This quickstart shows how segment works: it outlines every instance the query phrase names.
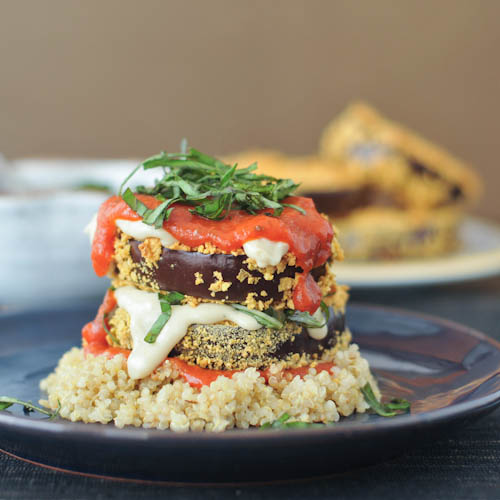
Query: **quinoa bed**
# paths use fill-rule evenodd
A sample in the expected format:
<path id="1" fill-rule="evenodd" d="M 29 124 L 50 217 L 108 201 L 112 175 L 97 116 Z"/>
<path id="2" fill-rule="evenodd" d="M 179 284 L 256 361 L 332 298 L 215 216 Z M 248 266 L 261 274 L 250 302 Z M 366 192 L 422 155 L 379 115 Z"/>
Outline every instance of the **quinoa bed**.
<path id="1" fill-rule="evenodd" d="M 378 398 L 379 393 L 366 360 L 361 357 L 357 345 L 352 344 L 347 348 L 336 353 L 332 370 L 317 372 L 313 367 L 305 377 L 281 377 L 279 365 L 273 365 L 268 384 L 255 368 L 249 368 L 228 378 L 222 376 L 208 386 L 197 389 L 192 387 L 180 377 L 175 368 L 168 360 L 149 376 L 140 380 L 133 380 L 128 376 L 125 359 L 121 354 L 114 357 L 85 355 L 82 349 L 73 348 L 63 356 L 54 372 L 41 382 L 41 389 L 48 392 L 48 398 L 40 403 L 55 410 L 60 403 L 60 416 L 73 421 L 112 423 L 119 427 L 130 426 L 166 429 L 175 431 L 202 430 L 218 432 L 233 428 L 247 428 L 273 421 L 287 412 L 293 420 L 308 422 L 337 422 L 341 416 L 347 416 L 356 411 L 363 413 L 369 408 L 360 390 L 367 382 L 371 384 Z"/>

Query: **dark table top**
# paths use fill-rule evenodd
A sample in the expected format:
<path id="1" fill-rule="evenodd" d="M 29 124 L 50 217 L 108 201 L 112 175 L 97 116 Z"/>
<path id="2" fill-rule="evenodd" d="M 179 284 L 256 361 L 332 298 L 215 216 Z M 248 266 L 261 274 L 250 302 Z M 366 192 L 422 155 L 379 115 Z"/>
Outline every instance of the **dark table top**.
<path id="1" fill-rule="evenodd" d="M 345 499 L 419 499 L 500 499 L 500 409 L 470 426 L 408 452 L 403 456 L 389 462 L 339 475 L 294 483 L 233 487 L 174 487 L 120 482 L 72 475 L 40 468 L 0 453 L 0 499 L 42 499 L 47 498 L 96 499 L 135 499 L 158 498 L 181 499 L 268 499 L 282 498 L 303 500 L 328 498 Z M 394 306 L 441 316 L 475 328 L 500 341 L 500 277 L 467 284 L 409 289 L 397 289 L 382 291 L 352 291 L 352 300 Z"/>

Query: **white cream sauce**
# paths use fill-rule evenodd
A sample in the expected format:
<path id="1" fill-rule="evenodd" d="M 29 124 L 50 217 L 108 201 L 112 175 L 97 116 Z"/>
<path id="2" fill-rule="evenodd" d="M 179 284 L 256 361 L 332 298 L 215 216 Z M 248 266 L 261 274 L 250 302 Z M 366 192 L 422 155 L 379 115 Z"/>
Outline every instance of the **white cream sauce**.
<path id="1" fill-rule="evenodd" d="M 259 267 L 276 266 L 281 260 L 284 255 L 288 252 L 289 247 L 288 243 L 271 241 L 265 238 L 254 239 L 243 244 L 243 248 L 247 256 L 255 260 Z"/>
<path id="2" fill-rule="evenodd" d="M 319 328 L 307 328 L 310 337 L 316 340 L 321 340 L 325 338 L 328 332 L 328 328 L 326 324 Z M 322 310 L 320 306 L 312 316 L 316 320 L 323 322 L 325 321 L 325 317 Z"/>
<path id="3" fill-rule="evenodd" d="M 160 239 L 161 243 L 165 248 L 179 241 L 173 237 L 170 233 L 161 228 L 157 229 L 153 226 L 146 224 L 140 220 L 134 221 L 119 219 L 115 221 L 116 226 L 124 233 L 137 240 L 142 241 L 147 238 L 152 237 Z"/>
<path id="4" fill-rule="evenodd" d="M 151 327 L 161 313 L 161 309 L 157 294 L 139 290 L 133 287 L 128 286 L 117 288 L 114 292 L 118 305 L 129 313 L 131 334 L 133 342 L 133 348 L 128 360 L 128 368 L 129 376 L 133 379 L 144 378 L 163 362 L 173 348 L 185 335 L 189 326 L 193 324 L 212 324 L 227 320 L 234 322 L 240 327 L 249 330 L 257 330 L 262 326 L 252 317 L 245 313 L 236 310 L 229 305 L 221 304 L 202 303 L 195 307 L 187 305 L 172 305 L 172 315 L 153 344 L 145 342 L 144 338 Z"/>

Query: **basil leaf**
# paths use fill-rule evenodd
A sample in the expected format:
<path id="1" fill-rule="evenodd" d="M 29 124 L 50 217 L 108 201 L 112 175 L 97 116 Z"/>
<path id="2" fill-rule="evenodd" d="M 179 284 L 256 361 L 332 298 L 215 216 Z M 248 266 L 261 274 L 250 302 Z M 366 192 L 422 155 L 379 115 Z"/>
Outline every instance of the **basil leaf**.
<path id="1" fill-rule="evenodd" d="M 143 340 L 148 343 L 155 343 L 163 328 L 170 319 L 172 312 L 171 305 L 176 305 L 181 303 L 185 296 L 181 293 L 176 291 L 165 294 L 158 293 L 158 298 L 160 303 L 161 313 L 152 326 Z"/>
<path id="2" fill-rule="evenodd" d="M 288 419 L 289 421 L 290 415 L 286 413 L 283 414 L 283 415 L 273 422 L 269 422 L 264 424 L 260 426 L 260 429 L 273 428 L 278 428 L 283 427 L 283 426 Z"/>
<path id="3" fill-rule="evenodd" d="M 292 208 L 298 211 L 303 215 L 306 215 L 306 211 L 303 208 L 293 204 L 284 203 L 280 204 L 284 207 L 287 207 Z"/>
<path id="4" fill-rule="evenodd" d="M 293 311 L 289 310 L 287 316 L 289 321 L 291 321 L 305 325 L 306 327 L 315 328 L 320 328 L 326 325 L 326 321 L 324 320 L 322 321 L 315 318 L 309 313 L 305 311 L 299 311 L 295 310 Z"/>
<path id="5" fill-rule="evenodd" d="M 158 317 L 148 332 L 144 339 L 145 342 L 150 343 L 155 343 L 157 339 L 163 328 L 171 317 L 171 305 L 167 301 L 163 301 L 161 305 L 162 314 Z"/>
<path id="6" fill-rule="evenodd" d="M 283 328 L 283 323 L 274 317 L 257 310 L 250 309 L 240 304 L 231 304 L 233 308 L 244 313 L 249 315 L 253 317 L 256 321 L 264 326 L 275 329 L 279 329 Z"/>
<path id="7" fill-rule="evenodd" d="M 139 201 L 128 187 L 125 192 L 122 196 L 122 198 L 127 204 L 130 208 L 141 216 L 143 216 L 150 211 L 140 200 Z"/>
<path id="8" fill-rule="evenodd" d="M 323 427 L 330 424 L 316 423 L 311 423 L 299 421 L 289 421 L 290 415 L 285 412 L 282 416 L 273 422 L 269 422 L 264 424 L 260 426 L 260 429 L 285 429 L 289 428 L 294 429 L 299 429 L 310 428 Z"/>
<path id="9" fill-rule="evenodd" d="M 285 323 L 286 319 L 287 319 L 286 314 L 283 310 L 278 310 L 271 308 L 270 308 L 266 310 L 266 314 L 267 314 L 273 317 L 277 320 L 282 323 Z"/>
<path id="10" fill-rule="evenodd" d="M 227 170 L 227 172 L 222 176 L 221 181 L 220 183 L 221 187 L 226 187 L 229 183 L 235 172 L 237 167 L 237 164 L 235 164 L 231 169 Z"/>
<path id="11" fill-rule="evenodd" d="M 330 319 L 330 308 L 326 305 L 324 301 L 321 301 L 320 306 L 325 316 L 325 322 L 327 325 Z"/>
<path id="12" fill-rule="evenodd" d="M 190 148 L 190 155 L 198 159 L 204 164 L 215 167 L 222 168 L 220 167 L 225 167 L 225 164 L 214 157 L 212 157 L 201 152 L 193 148 Z"/>
<path id="13" fill-rule="evenodd" d="M 410 410 L 411 406 L 410 402 L 404 399 L 401 399 L 397 398 L 390 401 L 390 402 L 385 405 L 386 409 L 392 410 L 396 410 L 400 411 L 407 412 Z"/>
<path id="14" fill-rule="evenodd" d="M 159 220 L 163 223 L 163 219 L 161 216 L 163 211 L 171 204 L 171 200 L 166 200 L 153 210 L 143 217 L 143 221 L 145 224 L 152 225 L 156 225 L 157 220 Z"/>
<path id="15" fill-rule="evenodd" d="M 181 302 L 185 297 L 185 295 L 179 292 L 174 291 L 167 294 L 166 293 L 166 299 L 170 304 L 175 305 L 180 304 Z M 161 299 L 160 297 L 160 302 L 162 301 L 162 297 L 165 297 L 165 295 L 162 295 Z"/>
<path id="16" fill-rule="evenodd" d="M 120 343 L 114 334 L 112 334 L 112 333 L 108 327 L 106 321 L 107 318 L 109 313 L 104 313 L 103 317 L 102 322 L 103 327 L 107 335 L 111 338 L 113 343 L 119 346 L 121 344 Z"/>
<path id="17" fill-rule="evenodd" d="M 411 404 L 407 400 L 401 399 L 395 399 L 390 402 L 392 403 L 384 404 L 377 400 L 372 388 L 368 382 L 361 389 L 365 400 L 370 407 L 374 411 L 379 415 L 385 417 L 392 417 L 410 411 Z"/>

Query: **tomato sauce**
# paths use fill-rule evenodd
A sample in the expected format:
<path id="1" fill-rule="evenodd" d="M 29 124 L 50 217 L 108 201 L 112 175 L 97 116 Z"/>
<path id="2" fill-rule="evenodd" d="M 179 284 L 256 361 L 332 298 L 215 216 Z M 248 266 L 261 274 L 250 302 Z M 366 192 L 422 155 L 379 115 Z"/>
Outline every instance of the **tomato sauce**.
<path id="1" fill-rule="evenodd" d="M 302 207 L 305 211 L 305 216 L 293 208 L 285 207 L 279 218 L 266 215 L 273 212 L 270 208 L 253 215 L 241 210 L 233 210 L 223 220 L 214 221 L 192 214 L 189 206 L 179 204 L 175 205 L 168 221 L 164 222 L 163 228 L 183 244 L 193 247 L 209 242 L 228 253 L 241 247 L 248 241 L 260 238 L 266 238 L 272 241 L 280 241 L 288 243 L 291 252 L 296 256 L 297 263 L 304 271 L 294 293 L 294 304 L 298 310 L 313 312 L 319 307 L 321 295 L 318 285 L 309 274 L 310 269 L 323 265 L 331 255 L 331 243 L 333 236 L 333 229 L 329 222 L 318 213 L 311 198 L 290 197 L 282 201 Z M 119 196 L 113 196 L 101 205 L 97 219 L 97 227 L 92 246 L 92 263 L 97 276 L 103 276 L 108 272 L 113 256 L 116 231 L 115 219 L 142 220 Z M 157 207 L 161 202 L 152 196 L 139 194 L 135 196 L 150 209 Z"/>
<path id="2" fill-rule="evenodd" d="M 94 320 L 86 324 L 82 330 L 82 337 L 84 341 L 84 350 L 85 354 L 89 354 L 96 355 L 105 354 L 112 357 L 118 354 L 123 354 L 127 359 L 131 351 L 124 349 L 110 346 L 106 339 L 107 333 L 104 327 L 104 321 L 109 330 L 106 315 L 110 313 L 117 305 L 113 290 L 108 290 Z"/>
<path id="3" fill-rule="evenodd" d="M 236 373 L 241 372 L 241 370 L 217 370 L 205 369 L 195 365 L 192 365 L 178 358 L 167 358 L 176 368 L 183 379 L 193 387 L 200 388 L 206 385 L 210 385 L 214 381 L 220 376 L 224 376 L 230 378 Z M 309 372 L 310 366 L 306 366 L 297 368 L 286 369 L 281 372 L 282 376 L 289 374 L 293 377 L 298 376 L 303 377 Z M 315 367 L 317 373 L 324 371 L 328 371 L 335 365 L 331 362 L 326 362 L 322 363 L 318 363 Z M 271 375 L 269 368 L 265 370 L 258 370 L 262 377 L 268 382 Z"/>
<path id="4" fill-rule="evenodd" d="M 239 370 L 215 370 L 205 369 L 195 365 L 191 365 L 179 358 L 167 358 L 175 367 L 184 380 L 193 387 L 200 388 L 205 385 L 209 385 L 220 376 L 225 376 L 230 378 Z"/>
<path id="5" fill-rule="evenodd" d="M 298 282 L 293 292 L 293 300 L 295 308 L 300 311 L 306 311 L 313 315 L 321 303 L 322 294 L 318 285 L 310 273 L 304 273 L 299 276 Z"/>

